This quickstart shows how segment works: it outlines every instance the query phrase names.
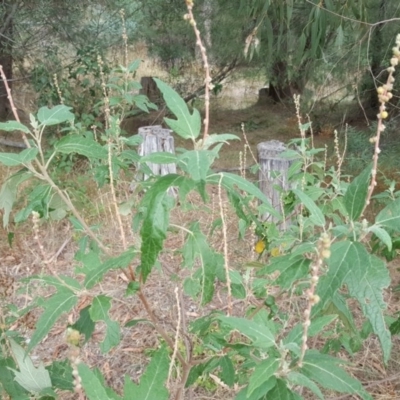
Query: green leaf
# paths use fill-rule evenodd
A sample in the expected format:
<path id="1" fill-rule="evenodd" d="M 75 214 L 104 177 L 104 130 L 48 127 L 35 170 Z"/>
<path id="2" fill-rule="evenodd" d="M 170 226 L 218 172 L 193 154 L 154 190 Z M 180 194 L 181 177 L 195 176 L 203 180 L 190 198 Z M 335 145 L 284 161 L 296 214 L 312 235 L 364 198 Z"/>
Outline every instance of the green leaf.
<path id="1" fill-rule="evenodd" d="M 235 369 L 233 363 L 230 358 L 229 356 L 224 356 L 219 360 L 218 364 L 221 368 L 221 372 L 220 377 L 222 381 L 230 387 L 234 386 L 235 378 Z"/>
<path id="2" fill-rule="evenodd" d="M 211 151 L 205 150 L 195 150 L 191 151 L 187 151 L 179 157 L 180 165 L 190 176 L 195 182 L 201 181 L 205 180 L 208 174 L 210 168 L 215 158 L 215 154 Z"/>
<path id="3" fill-rule="evenodd" d="M 322 212 L 317 206 L 313 200 L 306 194 L 302 191 L 298 189 L 292 189 L 293 193 L 299 198 L 303 205 L 307 208 L 310 213 L 310 220 L 316 225 L 321 227 L 325 226 L 325 220 L 324 216 Z"/>
<path id="4" fill-rule="evenodd" d="M 357 299 L 361 306 L 363 312 L 370 322 L 374 332 L 379 338 L 383 353 L 385 363 L 387 363 L 390 357 L 391 347 L 391 336 L 389 331 L 386 326 L 384 311 L 387 308 L 383 298 L 383 290 L 389 286 L 390 282 L 390 276 L 385 263 L 377 257 L 369 255 L 365 248 L 359 243 L 354 243 L 353 246 L 357 248 L 359 258 L 353 261 L 352 267 L 344 282 L 347 285 L 350 296 Z"/>
<path id="5" fill-rule="evenodd" d="M 82 385 L 89 400 L 112 400 L 107 394 L 106 389 L 96 375 L 89 368 L 89 367 L 82 363 L 79 363 L 78 366 L 79 377 L 80 377 L 82 381 Z"/>
<path id="6" fill-rule="evenodd" d="M 286 384 L 285 381 L 281 380 L 282 379 L 278 379 L 276 380 L 276 384 L 272 389 L 272 390 L 268 392 L 268 396 L 270 399 L 283 400 L 294 400 L 293 396 L 293 392 L 289 389 L 288 389 Z"/>
<path id="7" fill-rule="evenodd" d="M 93 321 L 97 322 L 103 320 L 106 325 L 106 334 L 104 340 L 100 344 L 100 348 L 103 353 L 109 352 L 111 348 L 117 345 L 120 341 L 120 328 L 119 324 L 115 321 L 111 320 L 109 316 L 109 311 L 111 307 L 111 298 L 103 295 L 99 295 L 94 298 L 89 310 L 90 315 Z"/>
<path id="8" fill-rule="evenodd" d="M 226 172 L 221 173 L 209 175 L 207 178 L 207 182 L 211 184 L 217 184 L 221 183 L 223 187 L 229 190 L 241 190 L 245 192 L 250 195 L 254 196 L 261 201 L 266 213 L 267 212 L 273 216 L 277 218 L 281 218 L 278 212 L 271 206 L 270 202 L 264 193 L 253 183 L 245 179 L 238 175 L 233 174 Z"/>
<path id="9" fill-rule="evenodd" d="M 1 163 L 8 167 L 13 167 L 22 164 L 22 161 L 19 154 L 13 153 L 0 153 L 0 163 Z"/>
<path id="10" fill-rule="evenodd" d="M 195 140 L 200 133 L 201 125 L 201 117 L 198 110 L 194 109 L 191 115 L 187 105 L 178 93 L 166 84 L 157 78 L 153 78 L 162 94 L 169 110 L 176 116 L 177 120 L 173 120 L 165 117 L 164 120 L 169 127 L 180 136 L 186 139 L 190 139 Z"/>
<path id="11" fill-rule="evenodd" d="M 26 126 L 19 122 L 15 121 L 9 121 L 0 123 L 0 130 L 7 131 L 21 131 L 28 134 L 30 133 L 30 130 Z"/>
<path id="12" fill-rule="evenodd" d="M 258 276 L 272 273 L 278 270 L 280 273 L 279 277 L 273 282 L 283 288 L 288 289 L 297 281 L 307 276 L 309 272 L 310 266 L 311 261 L 301 256 L 292 257 L 292 254 L 283 256 L 277 257 L 272 258 L 270 264 L 266 267 L 261 269 L 257 274 Z"/>
<path id="13" fill-rule="evenodd" d="M 321 391 L 317 385 L 311 380 L 306 376 L 300 373 L 295 371 L 290 371 L 287 377 L 289 382 L 293 385 L 304 387 L 310 389 L 318 398 L 323 399 L 324 399 L 324 397 Z"/>
<path id="14" fill-rule="evenodd" d="M 254 391 L 251 395 L 248 394 L 248 390 L 249 386 L 248 386 L 244 388 L 239 392 L 235 398 L 235 400 L 264 400 L 265 398 L 264 396 L 271 391 L 271 389 L 275 386 L 277 382 L 276 378 L 273 376 L 256 389 Z"/>
<path id="15" fill-rule="evenodd" d="M 139 385 L 134 384 L 129 377 L 125 376 L 124 395 L 123 400 L 168 400 L 169 396 L 168 391 L 165 387 L 165 382 L 168 376 L 169 362 L 168 353 L 165 347 L 163 347 L 154 354 L 144 373 L 141 377 Z"/>
<path id="16" fill-rule="evenodd" d="M 72 369 L 71 364 L 69 360 L 65 360 L 63 361 L 53 361 L 51 365 L 47 366 L 46 368 L 49 372 L 52 384 L 52 386 L 58 389 L 65 390 L 74 391 L 74 378 L 72 374 Z"/>
<path id="17" fill-rule="evenodd" d="M 79 318 L 71 327 L 76 330 L 78 331 L 85 336 L 85 343 L 89 340 L 94 331 L 95 327 L 95 324 L 90 315 L 90 305 L 80 310 Z"/>
<path id="18" fill-rule="evenodd" d="M 88 158 L 94 158 L 103 159 L 107 158 L 107 150 L 98 143 L 92 139 L 86 138 L 82 136 L 74 135 L 68 135 L 60 140 L 54 145 L 54 149 L 58 152 L 65 154 L 69 154 L 74 153 L 82 155 Z"/>
<path id="19" fill-rule="evenodd" d="M 337 319 L 337 315 L 324 315 L 326 316 L 319 317 L 312 320 L 308 332 L 308 337 L 313 337 L 320 333 L 324 328 Z M 302 341 L 302 337 L 304 329 L 302 323 L 299 323 L 291 330 L 284 340 L 284 344 L 292 343 L 296 343 L 300 345 Z"/>
<path id="20" fill-rule="evenodd" d="M 157 259 L 159 253 L 162 249 L 169 223 L 169 212 L 173 205 L 172 199 L 168 193 L 169 187 L 191 187 L 193 181 L 183 176 L 172 174 L 161 177 L 153 184 L 144 197 L 142 205 L 147 208 L 140 234 L 142 239 L 141 250 L 141 269 L 142 277 L 144 282 L 151 271 Z"/>
<path id="21" fill-rule="evenodd" d="M 381 240 L 383 244 L 387 246 L 389 252 L 390 251 L 392 250 L 392 241 L 391 237 L 387 231 L 380 227 L 376 225 L 374 225 L 370 227 L 369 226 L 368 231 L 373 233 Z"/>
<path id="22" fill-rule="evenodd" d="M 39 151 L 37 148 L 27 148 L 29 149 L 25 149 L 19 153 L 19 155 L 21 162 L 25 165 L 27 164 L 34 159 L 37 155 Z"/>
<path id="23" fill-rule="evenodd" d="M 48 126 L 60 124 L 68 121 L 70 122 L 74 120 L 74 114 L 69 111 L 73 108 L 63 105 L 58 105 L 51 108 L 51 109 L 45 106 L 40 108 L 37 115 L 37 118 L 42 125 Z"/>
<path id="24" fill-rule="evenodd" d="M 9 223 L 9 219 L 12 208 L 14 203 L 16 199 L 18 187 L 21 183 L 32 177 L 31 173 L 24 172 L 20 172 L 10 177 L 10 178 L 5 181 L 1 188 L 0 195 L 0 209 L 3 209 L 3 228 L 7 227 Z"/>
<path id="25" fill-rule="evenodd" d="M 111 258 L 106 261 L 100 265 L 87 271 L 85 281 L 84 283 L 86 288 L 90 289 L 97 283 L 101 280 L 105 273 L 109 271 L 109 270 L 125 268 L 128 267 L 134 258 L 137 252 L 134 248 L 131 248 L 119 255 L 119 256 Z"/>
<path id="26" fill-rule="evenodd" d="M 390 279 L 389 274 L 384 262 L 376 257 L 369 254 L 362 244 L 355 242 L 343 241 L 332 245 L 331 252 L 331 256 L 328 260 L 328 273 L 321 278 L 318 285 L 317 290 L 321 300 L 314 308 L 313 312 L 316 312 L 325 306 L 332 299 L 336 292 L 343 284 L 347 285 L 350 296 L 357 299 L 360 304 L 364 314 L 369 320 L 373 328 L 374 333 L 378 335 L 382 347 L 385 363 L 389 359 L 391 347 L 390 333 L 386 327 L 383 310 L 387 309 L 383 297 L 382 290 L 390 285 Z"/>
<path id="27" fill-rule="evenodd" d="M 182 252 L 183 254 L 184 266 L 192 269 L 194 265 L 199 264 L 200 267 L 190 280 L 185 280 L 185 291 L 193 297 L 195 297 L 200 291 L 201 304 L 206 304 L 212 300 L 214 289 L 214 281 L 220 269 L 221 271 L 223 264 L 223 257 L 212 249 L 209 244 L 207 238 L 202 232 L 199 223 L 195 222 L 190 227 L 190 232 L 187 236 Z"/>
<path id="28" fill-rule="evenodd" d="M 12 370 L 15 370 L 16 366 L 14 359 L 12 357 L 4 358 L 0 357 L 0 388 L 8 394 L 12 400 L 30 400 L 30 396 L 26 390 L 17 382 L 14 380 L 15 376 Z"/>
<path id="29" fill-rule="evenodd" d="M 66 289 L 59 289 L 57 293 L 50 297 L 40 305 L 45 309 L 36 324 L 36 329 L 32 336 L 27 349 L 27 353 L 37 345 L 48 333 L 58 319 L 65 313 L 69 312 L 77 303 L 77 297 L 74 292 Z"/>
<path id="30" fill-rule="evenodd" d="M 148 162 L 156 164 L 172 164 L 177 163 L 178 158 L 175 154 L 167 152 L 155 152 L 148 155 L 141 157 L 140 160 L 141 163 L 146 162 Z"/>
<path id="31" fill-rule="evenodd" d="M 10 338 L 11 350 L 18 365 L 19 371 L 13 370 L 15 375 L 15 379 L 23 388 L 32 393 L 38 393 L 47 388 L 51 388 L 52 384 L 49 373 L 44 367 L 42 363 L 36 369 L 31 359 L 26 353 L 24 349 Z"/>
<path id="32" fill-rule="evenodd" d="M 344 196 L 343 201 L 350 218 L 354 221 L 360 217 L 365 205 L 366 197 L 367 199 L 368 188 L 370 184 L 371 167 L 370 165 L 362 171 L 360 175 L 353 180 L 348 187 Z"/>
<path id="33" fill-rule="evenodd" d="M 257 364 L 252 374 L 249 379 L 249 384 L 247 392 L 247 396 L 251 396 L 252 393 L 263 384 L 270 379 L 277 370 L 280 364 L 280 360 L 276 358 L 269 357 L 268 359 L 264 360 Z"/>
<path id="34" fill-rule="evenodd" d="M 247 337 L 253 341 L 253 345 L 265 349 L 276 345 L 273 334 L 271 332 L 267 327 L 260 325 L 254 321 L 243 318 L 232 317 L 222 316 L 217 316 L 216 318 L 233 329 L 239 331 L 243 335 Z"/>
<path id="35" fill-rule="evenodd" d="M 212 134 L 207 136 L 206 140 L 203 143 L 202 139 L 198 142 L 199 148 L 200 146 L 202 150 L 206 150 L 208 149 L 215 144 L 220 143 L 224 143 L 229 144 L 230 139 L 231 140 L 239 140 L 241 139 L 237 136 L 232 134 Z"/>
<path id="36" fill-rule="evenodd" d="M 321 354 L 314 350 L 306 351 L 301 372 L 309 378 L 315 381 L 323 387 L 332 390 L 342 393 L 347 393 L 356 394 L 366 400 L 372 400 L 372 398 L 363 388 L 360 382 L 347 374 L 347 372 L 335 364 L 342 362 L 340 360 L 330 356 Z"/>
<path id="37" fill-rule="evenodd" d="M 380 211 L 376 218 L 376 223 L 383 227 L 394 230 L 396 232 L 400 232 L 400 198 L 397 199 L 384 208 L 382 211 Z"/>

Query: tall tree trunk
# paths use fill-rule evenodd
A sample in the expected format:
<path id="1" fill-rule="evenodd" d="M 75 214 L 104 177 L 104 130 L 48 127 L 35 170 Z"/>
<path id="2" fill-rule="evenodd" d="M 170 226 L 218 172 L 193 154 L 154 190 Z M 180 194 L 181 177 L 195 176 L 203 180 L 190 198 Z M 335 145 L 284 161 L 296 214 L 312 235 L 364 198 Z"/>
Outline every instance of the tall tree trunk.
<path id="1" fill-rule="evenodd" d="M 272 78 L 269 84 L 269 96 L 276 102 L 280 102 L 288 98 L 293 97 L 294 94 L 302 94 L 304 90 L 307 79 L 305 74 L 297 74 L 297 78 L 289 80 L 288 77 L 288 68 L 287 64 L 285 60 L 281 61 L 277 61 L 273 67 Z M 299 67 L 299 70 L 306 70 L 306 65 Z"/>
<path id="2" fill-rule="evenodd" d="M 8 84 L 11 88 L 12 76 L 12 66 L 13 62 L 12 58 L 13 28 L 13 17 L 18 5 L 15 0 L 0 0 L 0 21 L 1 25 L 0 30 L 0 65 L 2 65 L 4 72 L 7 78 Z M 10 113 L 11 109 L 7 96 L 7 94 L 3 80 L 0 77 L 0 120 L 5 120 Z"/>

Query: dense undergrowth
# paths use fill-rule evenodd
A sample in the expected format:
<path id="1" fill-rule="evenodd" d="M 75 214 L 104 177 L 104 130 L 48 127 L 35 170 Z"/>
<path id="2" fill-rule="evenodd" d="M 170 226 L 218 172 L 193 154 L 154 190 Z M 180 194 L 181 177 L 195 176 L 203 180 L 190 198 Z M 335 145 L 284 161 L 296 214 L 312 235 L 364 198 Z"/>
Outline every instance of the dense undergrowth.
<path id="1" fill-rule="evenodd" d="M 122 135 L 120 124 L 126 109 L 132 107 L 147 109 L 153 106 L 145 97 L 131 94 L 139 87 L 132 78 L 138 63 L 118 68 L 105 77 L 100 66 L 99 75 L 103 97 L 100 107 L 104 116 L 102 123 L 93 130 L 77 118 L 69 106 L 42 107 L 31 118 L 29 127 L 15 120 L 0 124 L 2 130 L 22 132 L 27 148 L 19 153 L 0 153 L 0 161 L 4 166 L 20 168 L 2 186 L 0 197 L 4 227 L 8 227 L 11 216 L 16 223 L 32 220 L 32 233 L 42 257 L 42 273 L 26 278 L 22 284 L 49 288 L 47 297 L 33 293 L 31 306 L 22 309 L 7 301 L 12 285 L 2 293 L 0 386 L 3 394 L 15 399 L 56 399 L 60 391 L 74 391 L 79 398 L 100 399 L 183 399 L 186 391 L 201 380 L 210 378 L 232 391 L 236 400 L 301 399 L 308 393 L 322 399 L 332 391 L 357 395 L 365 400 L 373 398 L 367 389 L 345 369 L 345 360 L 334 355 L 339 348 L 355 354 L 371 334 L 379 340 L 384 364 L 391 360 L 392 334 L 399 332 L 397 316 L 388 315 L 384 294 L 391 281 L 385 260 L 395 257 L 400 246 L 400 195 L 393 189 L 380 196 L 385 206 L 370 221 L 363 217 L 375 187 L 380 138 L 387 115 L 385 105 L 390 97 L 393 60 L 387 85 L 380 89 L 381 107 L 373 140 L 375 151 L 368 150 L 370 161 L 356 177 L 342 176 L 345 155 L 337 149 L 337 164 L 328 168 L 324 156 L 325 149 L 312 147 L 305 133 L 309 124 L 302 124 L 299 105 L 296 100 L 300 139 L 292 140 L 283 156 L 292 162 L 287 174 L 292 189 L 281 192 L 281 207 L 278 212 L 256 185 L 240 175 L 212 170 L 223 144 L 238 138 L 231 134 L 207 134 L 208 116 L 206 112 L 203 136 L 201 115 L 195 108 L 191 110 L 176 92 L 160 80 L 155 81 L 172 116 L 164 119 L 165 124 L 192 146 L 175 154 L 160 152 L 141 157 L 136 149 L 143 138 Z M 115 299 L 102 291 L 102 283 L 114 269 L 122 274 L 127 299 L 134 295 L 146 311 L 147 321 L 157 333 L 159 341 L 148 353 L 151 359 L 137 383 L 126 374 L 122 390 L 117 391 L 107 384 L 100 371 L 81 361 L 85 342 L 92 341 L 93 328 L 101 322 L 105 331 L 99 346 L 104 355 L 118 350 L 122 330 L 144 322 L 131 315 L 127 323 L 112 319 L 110 310 Z M 75 206 L 76 190 L 58 178 L 59 160 L 75 155 L 86 158 L 89 166 L 86 177 L 99 186 L 109 188 L 113 215 L 118 228 L 117 247 L 106 243 L 100 226 L 91 226 L 85 210 Z M 149 301 L 146 288 L 155 277 L 154 270 L 161 267 L 158 260 L 166 252 L 165 241 L 170 231 L 179 231 L 184 243 L 176 250 L 181 258 L 181 266 L 169 276 L 175 301 L 175 326 L 165 325 L 158 316 L 157 305 Z M 40 238 L 41 220 L 66 218 L 74 230 L 77 248 L 72 274 L 62 274 L 52 268 L 53 259 L 49 257 Z M 66 342 L 69 347 L 69 358 L 46 366 L 33 364 L 29 354 L 46 336 L 61 317 L 75 310 L 80 316 L 66 326 Z M 238 219 L 237 238 L 244 239 L 249 232 L 256 232 L 262 244 L 258 261 L 234 269 L 227 238 L 227 210 L 222 200 L 226 195 Z M 214 192 L 211 229 L 193 218 L 181 225 L 171 224 L 171 214 L 179 207 L 190 207 L 189 196 L 195 192 L 205 206 L 211 205 L 210 190 Z M 150 176 L 146 181 L 137 180 L 133 196 L 122 204 L 117 188 L 134 164 L 137 176 Z M 43 310 L 27 343 L 14 323 L 35 308 Z M 152 175 L 149 164 L 176 164 L 179 173 L 160 176 Z M 43 147 L 43 133 L 56 126 L 63 134 L 48 150 Z M 19 211 L 14 208 L 20 186 L 30 181 L 25 205 Z M 196 318 L 186 322 L 187 304 L 183 297 L 192 299 L 200 311 Z M 222 296 L 226 306 L 221 311 L 207 308 L 216 296 Z M 132 213 L 131 232 L 127 233 L 121 213 Z M 362 312 L 362 329 L 354 322 L 355 302 Z M 222 242 L 218 247 L 211 239 L 213 231 L 220 231 Z M 297 313 L 287 312 L 281 299 L 289 299 Z M 393 59 L 398 60 L 400 41 L 398 36 Z M 259 215 L 271 215 L 275 222 L 263 221 Z M 189 2 L 188 20 L 195 26 Z M 310 338 L 318 338 L 319 346 L 314 346 Z M 141 240 L 138 244 L 131 240 L 132 234 Z M 242 301 L 241 313 L 234 305 Z M 278 229 L 286 221 L 290 221 L 285 229 Z"/>

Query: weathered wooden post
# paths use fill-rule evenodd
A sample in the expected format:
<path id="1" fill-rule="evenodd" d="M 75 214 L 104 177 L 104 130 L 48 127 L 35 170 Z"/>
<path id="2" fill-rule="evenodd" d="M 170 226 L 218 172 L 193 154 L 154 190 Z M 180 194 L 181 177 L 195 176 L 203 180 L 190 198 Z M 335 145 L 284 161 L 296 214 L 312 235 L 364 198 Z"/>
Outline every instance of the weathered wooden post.
<path id="1" fill-rule="evenodd" d="M 168 152 L 173 154 L 175 153 L 174 144 L 174 139 L 171 135 L 172 130 L 166 129 L 159 125 L 149 126 L 138 128 L 138 134 L 143 137 L 143 141 L 141 145 L 139 145 L 138 150 L 139 155 L 143 156 L 151 154 L 155 152 Z M 149 162 L 146 163 L 154 175 L 166 175 L 172 173 L 176 173 L 176 164 L 171 163 L 169 164 L 157 164 Z M 175 195 L 176 191 L 171 187 L 168 194 Z M 143 179 L 146 180 L 149 176 L 144 175 Z M 136 185 L 132 182 L 131 189 Z"/>
<path id="2" fill-rule="evenodd" d="M 143 137 L 143 141 L 138 150 L 139 155 L 143 156 L 151 154 L 155 152 L 168 152 L 173 154 L 175 153 L 174 146 L 174 139 L 171 135 L 171 130 L 163 128 L 161 125 L 139 127 L 138 134 Z M 166 175 L 170 173 L 176 173 L 176 164 L 156 164 L 148 162 L 147 164 L 152 171 L 154 175 Z M 148 175 L 143 178 L 147 179 Z"/>
<path id="3" fill-rule="evenodd" d="M 262 142 L 257 145 L 258 156 L 260 168 L 259 173 L 259 181 L 260 189 L 267 197 L 270 201 L 272 206 L 281 214 L 282 212 L 282 192 L 286 191 L 290 189 L 290 184 L 288 178 L 288 170 L 293 161 L 293 159 L 284 158 L 280 156 L 287 149 L 284 143 L 276 140 L 272 140 L 270 141 Z M 273 216 L 267 213 L 262 216 L 262 220 L 273 222 L 277 221 Z M 279 225 L 279 229 L 285 229 L 287 225 L 287 221 Z M 282 189 L 281 192 L 275 188 L 278 187 Z"/>

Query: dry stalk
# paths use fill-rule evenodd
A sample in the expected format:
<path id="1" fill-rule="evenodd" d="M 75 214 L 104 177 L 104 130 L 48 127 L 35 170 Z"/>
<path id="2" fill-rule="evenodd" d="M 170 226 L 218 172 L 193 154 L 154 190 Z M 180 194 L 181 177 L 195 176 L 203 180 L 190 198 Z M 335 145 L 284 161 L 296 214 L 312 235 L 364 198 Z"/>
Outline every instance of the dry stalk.
<path id="1" fill-rule="evenodd" d="M 308 347 L 307 343 L 308 337 L 308 333 L 309 327 L 311 323 L 311 311 L 313 306 L 318 303 L 320 299 L 318 295 L 315 293 L 319 278 L 319 273 L 322 266 L 325 260 L 329 258 L 331 253 L 330 251 L 331 241 L 327 233 L 322 233 L 318 243 L 318 249 L 317 256 L 316 260 L 312 263 L 311 272 L 311 281 L 309 289 L 306 291 L 307 301 L 307 306 L 304 311 L 304 315 L 305 319 L 303 325 L 303 331 L 301 351 L 299 359 L 297 363 L 299 367 L 302 367 L 305 354 Z"/>
<path id="2" fill-rule="evenodd" d="M 178 351 L 179 341 L 181 326 L 181 309 L 178 286 L 176 286 L 174 291 L 176 300 L 178 317 L 176 329 L 175 340 L 174 344 L 173 353 L 170 361 L 168 374 L 167 381 L 167 387 L 169 386 L 173 368 L 175 363 L 176 355 Z M 179 374 L 178 377 L 179 379 Z"/>
<path id="3" fill-rule="evenodd" d="M 0 74 L 5 86 L 7 94 L 7 97 L 9 101 L 14 117 L 17 122 L 21 123 L 17 110 L 16 106 L 15 106 L 11 92 L 11 90 L 8 84 L 7 78 L 4 72 L 2 65 L 0 65 Z M 31 146 L 25 133 L 21 131 L 21 134 L 24 142 L 27 147 L 28 148 L 32 147 Z"/>
<path id="4" fill-rule="evenodd" d="M 375 144 L 374 145 L 373 166 L 371 172 L 371 180 L 363 211 L 364 212 L 366 208 L 370 203 L 371 198 L 377 183 L 376 179 L 377 173 L 379 155 L 381 151 L 380 147 L 380 140 L 382 132 L 385 130 L 384 120 L 388 117 L 388 113 L 386 110 L 386 103 L 388 103 L 393 96 L 392 92 L 395 79 L 393 75 L 395 68 L 398 64 L 400 60 L 400 34 L 398 34 L 396 38 L 396 43 L 392 50 L 393 52 L 393 56 L 390 61 L 391 66 L 387 70 L 389 73 L 386 84 L 383 85 L 377 88 L 378 98 L 380 103 L 379 112 L 377 116 L 378 122 L 376 136 L 370 138 L 370 142 Z"/>
<path id="5" fill-rule="evenodd" d="M 227 314 L 230 315 L 232 314 L 232 300 L 231 285 L 231 281 L 229 271 L 229 255 L 228 246 L 227 233 L 227 229 L 223 204 L 222 197 L 222 188 L 221 190 L 223 174 L 220 174 L 220 180 L 218 186 L 218 196 L 219 200 L 220 214 L 222 226 L 223 239 L 224 253 L 224 265 L 225 269 L 226 281 L 228 293 L 228 300 L 227 298 L 228 303 Z"/>
<path id="6" fill-rule="evenodd" d="M 193 15 L 193 0 L 185 0 L 188 12 L 184 17 L 190 24 L 193 28 L 196 38 L 196 44 L 199 48 L 201 53 L 205 75 L 205 115 L 204 122 L 203 143 L 209 135 L 209 119 L 210 93 L 210 89 L 212 89 L 212 80 L 210 74 L 210 69 L 206 49 L 202 42 L 200 33 Z"/>

